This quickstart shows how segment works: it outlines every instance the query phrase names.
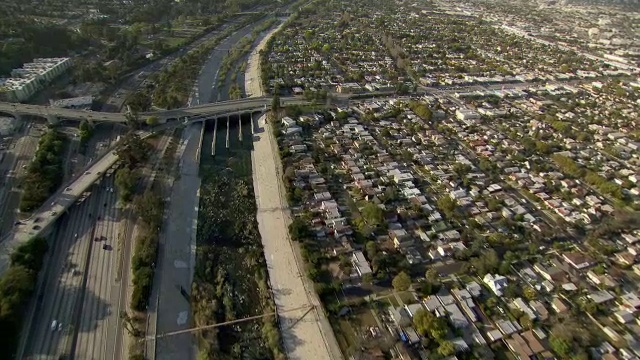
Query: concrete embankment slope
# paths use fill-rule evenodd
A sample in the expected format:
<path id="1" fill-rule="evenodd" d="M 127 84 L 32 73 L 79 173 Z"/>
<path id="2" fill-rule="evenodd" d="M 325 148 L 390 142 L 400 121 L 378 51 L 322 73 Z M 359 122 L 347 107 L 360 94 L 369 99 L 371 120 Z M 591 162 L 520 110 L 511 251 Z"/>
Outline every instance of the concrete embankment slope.
<path id="1" fill-rule="evenodd" d="M 289 359 L 309 360 L 342 359 L 330 326 L 327 321 L 317 297 L 312 288 L 306 288 L 303 266 L 299 261 L 288 235 L 288 227 L 290 216 L 287 204 L 280 187 L 279 159 L 274 151 L 275 141 L 263 117 L 258 125 L 252 155 L 254 186 L 258 210 L 257 217 L 267 263 L 270 281 L 277 310 L 280 314 L 278 318 L 286 352 Z M 315 306 L 314 311 L 303 310 L 281 313 L 290 310 L 305 306 Z"/>
<path id="2" fill-rule="evenodd" d="M 278 315 L 279 325 L 288 359 L 338 360 L 343 358 L 331 327 L 311 283 L 305 276 L 304 267 L 299 252 L 289 238 L 288 229 L 291 220 L 282 180 L 282 171 L 277 149 L 277 143 L 266 121 L 266 116 L 262 116 L 255 127 L 256 138 L 251 156 L 252 162 L 254 187 L 258 211 L 257 217 L 268 269 L 270 282 L 276 306 L 277 312 L 308 306 L 314 306 L 313 311 L 301 310 Z M 280 25 L 266 34 L 250 55 L 245 76 L 245 93 L 250 97 L 259 97 L 264 95 L 261 79 L 259 52 L 265 48 L 267 42 L 284 24 Z"/>
<path id="3" fill-rule="evenodd" d="M 246 73 L 245 74 L 245 94 L 249 97 L 260 97 L 264 95 L 261 81 L 260 62 L 259 55 L 260 51 L 264 49 L 268 41 L 277 31 L 283 27 L 284 23 L 281 23 L 279 26 L 269 31 L 261 40 L 258 45 L 254 48 L 249 56 Z"/>

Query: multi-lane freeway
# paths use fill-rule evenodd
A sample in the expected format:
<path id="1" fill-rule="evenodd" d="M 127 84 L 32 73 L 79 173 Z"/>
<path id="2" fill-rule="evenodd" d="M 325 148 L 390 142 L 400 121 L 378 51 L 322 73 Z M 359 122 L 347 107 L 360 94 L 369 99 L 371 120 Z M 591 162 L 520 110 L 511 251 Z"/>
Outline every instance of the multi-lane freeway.
<path id="1" fill-rule="evenodd" d="M 90 235 L 90 250 L 87 258 L 85 290 L 81 297 L 81 305 L 76 308 L 79 315 L 75 324 L 77 331 L 71 351 L 76 355 L 74 359 L 103 359 L 105 355 L 111 353 L 118 335 L 119 327 L 115 326 L 119 319 L 120 308 L 126 306 L 122 298 L 122 274 L 118 272 L 118 262 L 122 259 L 118 256 L 121 252 L 123 244 L 119 239 L 118 225 L 121 219 L 121 210 L 116 207 L 117 197 L 113 190 L 114 185 L 112 176 L 95 185 L 97 202 L 96 222 Z"/>
<path id="2" fill-rule="evenodd" d="M 57 359 L 62 355 L 72 355 L 74 359 L 115 360 L 126 358 L 123 343 L 124 327 L 119 314 L 126 309 L 127 300 L 129 257 L 131 248 L 132 234 L 127 212 L 118 207 L 113 175 L 106 174 L 88 189 L 91 193 L 75 203 L 62 218 L 58 233 L 54 234 L 53 247 L 41 287 L 38 292 L 37 303 L 32 319 L 24 354 L 27 359 L 46 358 Z M 168 137 L 162 136 L 159 143 L 160 148 L 166 148 Z M 153 162 L 160 157 L 156 153 Z M 113 135 L 119 134 L 116 128 Z"/>
<path id="3" fill-rule="evenodd" d="M 120 212 L 115 208 L 116 194 L 107 189 L 113 187 L 113 176 L 92 187 L 93 195 L 87 198 L 78 205 L 71 208 L 63 219 L 58 231 L 55 235 L 47 267 L 43 273 L 43 285 L 38 291 L 36 311 L 33 315 L 33 321 L 24 354 L 27 359 L 49 358 L 56 359 L 63 355 L 77 354 L 76 359 L 93 359 L 96 352 L 103 353 L 108 342 L 116 336 L 107 333 L 105 323 L 117 317 L 118 311 L 111 308 L 108 304 L 118 303 L 111 298 L 117 297 L 118 291 L 113 291 L 117 286 L 114 281 L 117 242 L 115 238 L 115 224 Z"/>

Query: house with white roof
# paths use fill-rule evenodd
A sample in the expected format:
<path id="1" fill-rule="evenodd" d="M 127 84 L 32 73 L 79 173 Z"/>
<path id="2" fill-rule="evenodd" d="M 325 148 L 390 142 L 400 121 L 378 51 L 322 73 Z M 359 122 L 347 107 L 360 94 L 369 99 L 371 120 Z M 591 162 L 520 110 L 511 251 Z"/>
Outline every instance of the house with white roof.
<path id="1" fill-rule="evenodd" d="M 502 296 L 503 290 L 507 287 L 508 283 L 507 278 L 501 275 L 494 275 L 489 273 L 483 278 L 483 282 L 498 296 Z"/>

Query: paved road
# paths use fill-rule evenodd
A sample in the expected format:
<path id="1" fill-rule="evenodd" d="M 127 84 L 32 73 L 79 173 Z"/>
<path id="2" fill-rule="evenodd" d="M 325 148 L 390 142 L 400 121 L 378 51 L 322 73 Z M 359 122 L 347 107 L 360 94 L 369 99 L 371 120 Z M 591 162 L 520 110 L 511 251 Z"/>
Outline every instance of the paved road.
<path id="1" fill-rule="evenodd" d="M 29 164 L 32 159 L 37 147 L 38 141 L 42 131 L 31 126 L 25 122 L 22 129 L 18 131 L 3 160 L 0 164 L 0 172 L 3 177 L 2 187 L 0 189 L 0 217 L 1 221 L 0 228 L 0 234 L 4 235 L 10 231 L 13 227 L 16 216 L 15 212 L 19 204 L 20 198 L 20 189 L 17 188 L 18 183 L 18 179 L 24 175 Z"/>
<path id="2" fill-rule="evenodd" d="M 38 210 L 33 213 L 29 219 L 22 221 L 22 224 L 14 227 L 12 233 L 5 236 L 0 243 L 0 274 L 6 269 L 9 263 L 9 256 L 15 247 L 23 243 L 33 237 L 38 236 L 49 228 L 89 187 L 98 180 L 102 178 L 103 174 L 116 163 L 117 157 L 113 151 L 108 151 L 100 158 L 94 159 L 89 168 L 84 168 L 85 172 L 80 174 L 78 178 L 65 185 L 47 200 Z M 154 129 L 157 131 L 177 126 L 177 122 L 160 126 Z M 151 133 L 139 130 L 138 134 L 143 137 L 149 136 Z M 203 120 L 199 118 L 194 118 L 189 121 L 197 122 Z M 112 140 L 109 144 L 116 144 Z"/>
<path id="3" fill-rule="evenodd" d="M 201 45 L 205 42 L 210 40 L 234 24 L 243 21 L 241 16 L 240 18 L 227 22 L 216 29 L 206 34 L 185 47 L 176 51 L 175 52 L 131 72 L 127 75 L 129 78 L 124 81 L 120 86 L 106 102 L 102 109 L 104 111 L 112 111 L 117 112 L 121 110 L 128 95 L 133 91 L 140 87 L 151 74 L 158 72 L 170 65 L 185 54 Z M 258 11 L 265 7 L 255 7 Z"/>
<path id="4" fill-rule="evenodd" d="M 106 177 L 103 182 L 108 185 L 100 184 L 92 188 L 92 194 L 80 204 L 71 207 L 66 215 L 62 216 L 56 235 L 51 243 L 50 257 L 46 263 L 47 268 L 42 273 L 40 292 L 25 350 L 26 355 L 44 354 L 55 355 L 59 353 L 72 353 L 77 329 L 83 338 L 85 332 L 91 332 L 91 326 L 81 326 L 80 317 L 86 320 L 92 317 L 94 325 L 100 320 L 104 309 L 114 302 L 109 300 L 104 289 L 94 285 L 94 279 L 102 277 L 109 279 L 110 269 L 103 267 L 100 273 L 96 268 L 98 264 L 108 262 L 110 254 L 92 253 L 87 251 L 105 251 L 98 245 L 91 244 L 91 240 L 96 236 L 106 236 L 115 231 L 115 214 L 116 193 L 106 190 L 105 186 L 113 187 L 113 177 Z M 122 128 L 109 129 L 93 138 L 87 146 L 87 159 L 105 150 L 99 144 L 111 142 L 121 133 Z M 47 340 L 47 331 L 51 332 L 51 323 L 53 319 L 63 323 L 60 339 Z M 82 352 L 76 352 L 76 359 L 86 358 Z M 72 156 L 76 166 L 80 166 L 77 156 Z M 72 309 L 71 316 L 67 310 L 69 303 Z M 58 292 L 60 297 L 46 295 Z M 93 306 L 97 307 L 97 313 L 89 308 Z M 55 271 L 62 267 L 62 275 Z M 47 341 L 59 343 L 47 345 Z M 56 308 L 65 309 L 56 313 Z M 72 245 L 68 246 L 68 241 L 74 241 Z M 82 290 L 86 283 L 87 291 Z"/>
<path id="5" fill-rule="evenodd" d="M 89 213 L 97 213 L 100 199 L 96 196 L 91 196 L 79 205 L 70 209 L 67 216 L 63 217 L 58 233 L 53 240 L 46 269 L 42 272 L 44 277 L 43 286 L 38 293 L 36 310 L 31 328 L 31 334 L 28 338 L 25 353 L 26 359 L 35 359 L 39 356 L 49 355 L 53 360 L 69 352 L 73 338 L 73 329 L 72 325 L 76 308 L 80 307 L 79 298 L 83 282 L 83 274 L 87 264 L 87 257 L 92 241 L 93 228 L 92 221 L 88 216 Z M 63 325 L 60 331 L 51 329 L 51 324 L 55 320 Z M 94 294 L 88 294 L 87 297 L 94 297 Z"/>
<path id="6" fill-rule="evenodd" d="M 116 207 L 117 193 L 109 191 L 115 186 L 113 183 L 114 175 L 105 179 L 94 187 L 99 194 L 91 195 L 100 198 L 97 205 L 96 220 L 93 230 L 93 241 L 88 259 L 89 263 L 88 270 L 86 274 L 86 289 L 83 300 L 77 327 L 78 332 L 75 347 L 75 359 L 82 360 L 112 359 L 116 333 L 116 326 L 121 305 L 119 301 L 121 282 L 116 281 L 116 267 L 120 252 L 118 238 L 118 225 L 120 221 L 121 211 Z"/>
<path id="7" fill-rule="evenodd" d="M 201 133 L 202 123 L 196 123 L 187 127 L 184 132 L 177 153 L 180 163 L 180 176 L 173 184 L 168 205 L 166 226 L 162 234 L 157 268 L 158 274 L 157 278 L 160 297 L 158 303 L 156 333 L 164 333 L 189 328 L 191 315 L 189 301 L 181 294 L 180 287 L 190 291 L 195 263 L 195 246 L 199 197 L 200 179 L 198 175 L 199 164 L 198 153 L 201 142 Z M 162 360 L 183 359 L 188 360 L 194 358 L 195 352 L 195 343 L 192 334 L 183 334 L 169 338 L 160 338 L 156 345 L 156 358 Z"/>
<path id="8" fill-rule="evenodd" d="M 269 17 L 265 17 L 243 28 L 221 43 L 212 53 L 202 73 L 203 77 L 207 79 L 211 79 L 211 82 L 201 83 L 198 84 L 201 103 L 204 103 L 203 98 L 207 102 L 215 102 L 229 100 L 228 92 L 231 84 L 226 78 L 222 87 L 218 89 L 218 73 L 222 60 L 233 47 L 245 36 L 251 36 L 252 31 Z M 227 72 L 227 77 L 230 77 L 235 69 L 235 66 L 239 66 L 241 59 Z"/>
<path id="9" fill-rule="evenodd" d="M 140 113 L 140 118 L 144 119 L 150 116 L 157 116 L 161 123 L 185 117 L 190 117 L 208 114 L 210 115 L 230 113 L 244 111 L 259 111 L 266 106 L 267 108 L 271 106 L 271 97 L 262 97 L 260 98 L 248 98 L 236 100 L 232 100 L 211 104 L 203 104 L 186 108 L 156 111 Z M 0 102 L 0 112 L 11 114 L 17 114 L 39 116 L 44 117 L 53 116 L 66 119 L 75 120 L 82 120 L 86 119 L 97 122 L 107 122 L 126 123 L 126 117 L 124 113 L 95 112 L 87 110 L 56 108 L 39 105 L 8 103 Z M 290 97 L 281 99 L 282 105 L 297 104 L 301 105 L 310 103 L 302 98 Z"/>

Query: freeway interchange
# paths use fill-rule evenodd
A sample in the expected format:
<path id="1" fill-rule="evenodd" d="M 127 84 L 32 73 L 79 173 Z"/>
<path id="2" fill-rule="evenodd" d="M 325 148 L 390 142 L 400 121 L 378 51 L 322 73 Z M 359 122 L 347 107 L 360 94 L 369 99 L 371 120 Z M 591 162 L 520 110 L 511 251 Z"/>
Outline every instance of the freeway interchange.
<path id="1" fill-rule="evenodd" d="M 184 108 L 149 112 L 145 112 L 138 114 L 142 120 L 152 116 L 157 116 L 161 124 L 169 121 L 187 117 L 200 116 L 205 114 L 214 115 L 212 114 L 240 113 L 261 107 L 265 109 L 270 108 L 272 99 L 271 97 L 261 97 L 257 98 L 248 98 L 205 104 Z M 43 117 L 53 122 L 61 118 L 72 120 L 87 120 L 91 122 L 102 122 L 123 123 L 127 123 L 127 115 L 122 113 L 97 112 L 88 110 L 68 109 L 48 106 L 25 104 L 0 102 L 0 112 L 10 114 L 17 116 L 26 115 Z M 305 99 L 299 98 L 281 98 L 282 106 L 291 105 L 300 105 L 309 103 Z"/>
<path id="2" fill-rule="evenodd" d="M 19 347 L 17 358 L 32 359 L 126 359 L 129 346 L 121 313 L 128 308 L 129 266 L 135 224 L 129 221 L 129 212 L 119 208 L 112 170 L 118 160 L 115 150 L 119 144 L 112 140 L 112 146 L 101 156 L 91 155 L 93 159 L 87 167 L 76 167 L 76 174 L 27 219 L 22 219 L 0 243 L 0 274 L 8 268 L 11 253 L 17 246 L 34 237 L 50 234 L 50 248 L 27 316 L 23 340 Z M 157 116 L 162 124 L 137 134 L 143 137 L 169 129 L 222 116 L 264 112 L 271 107 L 272 97 L 258 97 L 199 105 L 187 108 L 143 113 L 139 114 L 142 121 L 149 116 Z M 62 120 L 87 120 L 92 123 L 127 123 L 127 114 L 56 108 L 25 104 L 0 103 L 0 113 L 7 113 L 19 118 L 26 115 L 45 118 L 52 123 Z M 308 104 L 306 100 L 299 98 L 282 98 L 281 105 Z M 170 306 L 163 293 L 164 306 Z M 169 137 L 161 134 L 160 143 Z M 167 145 L 157 145 L 158 151 Z M 167 275 L 175 271 L 168 267 Z"/>

